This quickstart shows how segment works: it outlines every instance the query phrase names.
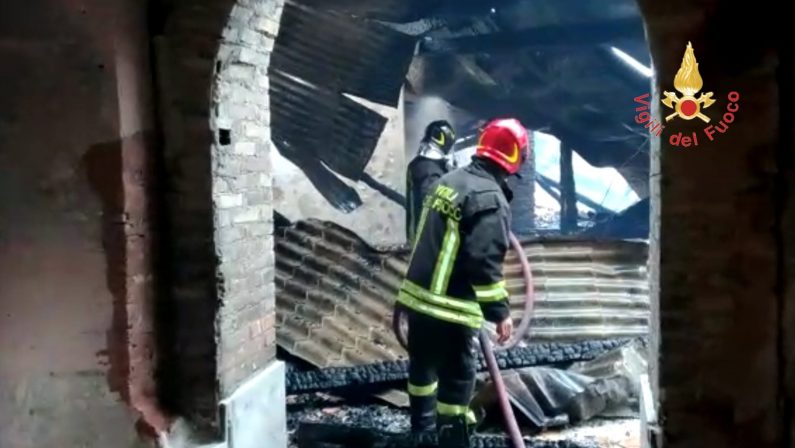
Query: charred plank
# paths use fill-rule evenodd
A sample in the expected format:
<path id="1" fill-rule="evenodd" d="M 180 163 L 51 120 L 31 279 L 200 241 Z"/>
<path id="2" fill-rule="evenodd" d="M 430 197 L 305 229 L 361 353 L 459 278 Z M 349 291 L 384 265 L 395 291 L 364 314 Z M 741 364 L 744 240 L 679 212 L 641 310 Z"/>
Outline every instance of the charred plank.
<path id="1" fill-rule="evenodd" d="M 336 390 L 351 388 L 382 386 L 405 381 L 408 376 L 408 360 L 399 360 L 364 365 L 341 367 L 333 367 L 307 371 L 289 371 L 286 378 L 287 392 L 291 394 Z M 499 351 L 495 353 L 500 369 L 511 369 L 545 365 L 563 365 L 579 361 L 590 360 L 627 343 L 632 339 L 606 339 L 571 343 L 542 343 L 520 348 Z M 486 371 L 485 361 L 479 357 L 480 371 Z"/>

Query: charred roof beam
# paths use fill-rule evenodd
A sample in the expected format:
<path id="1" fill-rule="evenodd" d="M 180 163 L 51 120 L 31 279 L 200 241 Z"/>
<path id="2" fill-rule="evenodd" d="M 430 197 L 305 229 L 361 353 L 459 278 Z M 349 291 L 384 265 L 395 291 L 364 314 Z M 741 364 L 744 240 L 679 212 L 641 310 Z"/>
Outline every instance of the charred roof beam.
<path id="1" fill-rule="evenodd" d="M 651 90 L 651 75 L 647 76 L 632 68 L 618 59 L 609 46 L 605 45 L 599 47 L 598 52 L 600 56 L 611 68 L 611 70 L 618 78 L 623 80 L 630 85 L 640 93 L 646 92 Z"/>
<path id="2" fill-rule="evenodd" d="M 488 101 L 478 102 L 467 97 L 460 97 L 450 99 L 452 104 L 463 109 L 478 113 L 482 116 L 499 116 L 507 114 L 513 115 L 523 123 L 528 129 L 540 130 L 570 144 L 573 149 L 592 165 L 596 167 L 615 166 L 619 165 L 625 161 L 617 159 L 619 154 L 629 151 L 629 148 L 625 142 L 609 142 L 596 140 L 588 137 L 586 133 L 579 129 L 541 112 L 541 108 L 532 107 L 525 102 L 501 98 L 492 98 Z"/>
<path id="3" fill-rule="evenodd" d="M 637 39 L 645 42 L 643 25 L 639 18 L 632 18 L 590 23 L 570 24 L 539 27 L 518 31 L 507 31 L 481 35 L 442 39 L 426 37 L 420 44 L 419 54 L 448 53 L 462 54 L 513 50 L 520 48 L 540 48 L 582 46 L 589 46 L 608 43 L 621 39 Z"/>

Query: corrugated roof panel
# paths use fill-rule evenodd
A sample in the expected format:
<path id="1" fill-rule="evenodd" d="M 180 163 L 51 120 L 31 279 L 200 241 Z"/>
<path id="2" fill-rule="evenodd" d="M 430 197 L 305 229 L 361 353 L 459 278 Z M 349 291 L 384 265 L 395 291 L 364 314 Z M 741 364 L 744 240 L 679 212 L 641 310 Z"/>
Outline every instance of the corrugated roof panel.
<path id="1" fill-rule="evenodd" d="M 358 180 L 370 159 L 386 123 L 386 118 L 341 95 L 318 86 L 306 85 L 280 72 L 271 72 L 270 76 L 271 82 L 270 86 L 272 138 L 282 154 L 292 160 L 313 157 L 322 161 L 336 172 L 353 180 Z"/>
<path id="2" fill-rule="evenodd" d="M 378 103 L 396 106 L 405 77 L 414 52 L 415 39 L 379 24 L 327 9 L 319 10 L 307 6 L 302 2 L 288 2 L 284 8 L 281 25 L 269 66 L 272 139 L 281 154 L 305 170 L 320 167 L 319 161 L 335 172 L 354 181 L 358 181 L 373 153 L 388 119 L 343 95 L 348 94 Z"/>
<path id="3" fill-rule="evenodd" d="M 443 0 L 370 0 L 366 1 L 358 0 L 300 0 L 300 3 L 320 9 L 338 11 L 356 15 L 398 22 L 411 21 L 440 5 L 446 2 Z"/>
<path id="4" fill-rule="evenodd" d="M 371 247 L 352 233 L 332 223 L 309 220 L 277 231 L 276 240 L 277 262 L 277 312 L 279 316 L 278 343 L 287 351 L 320 367 L 347 365 L 398 359 L 405 356 L 391 332 L 391 312 L 399 283 L 407 265 L 407 250 L 380 251 Z M 549 240 L 524 242 L 523 246 L 532 268 L 536 300 L 530 338 L 533 342 L 558 342 L 605 338 L 646 336 L 649 326 L 649 295 L 646 265 L 648 246 L 643 242 L 614 241 L 610 242 Z M 518 319 L 523 309 L 524 282 L 518 257 L 512 251 L 506 259 L 505 272 L 512 303 L 512 315 Z"/>
<path id="5" fill-rule="evenodd" d="M 301 4 L 289 3 L 284 8 L 280 30 L 271 59 L 271 70 L 284 72 L 339 93 L 347 93 L 379 103 L 396 107 L 405 76 L 413 56 L 416 39 L 380 24 L 333 11 L 319 10 Z"/>

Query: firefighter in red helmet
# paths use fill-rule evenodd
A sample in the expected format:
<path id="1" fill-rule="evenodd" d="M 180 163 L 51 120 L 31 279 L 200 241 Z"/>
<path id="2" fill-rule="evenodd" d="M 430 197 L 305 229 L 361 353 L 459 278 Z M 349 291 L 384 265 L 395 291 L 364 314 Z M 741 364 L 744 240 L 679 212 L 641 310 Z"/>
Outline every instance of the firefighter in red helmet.
<path id="1" fill-rule="evenodd" d="M 529 155 L 528 133 L 521 123 L 514 119 L 495 119 L 482 129 L 472 164 L 448 173 L 433 183 L 425 197 L 407 273 L 398 293 L 398 305 L 408 309 L 409 392 L 412 432 L 419 446 L 432 439 L 436 431 L 440 448 L 470 447 L 471 424 L 476 423 L 468 405 L 474 391 L 476 371 L 475 339 L 484 319 L 496 323 L 499 343 L 510 339 L 513 330 L 503 272 L 503 263 L 509 244 L 510 192 L 505 181 L 511 175 L 516 174 Z"/>

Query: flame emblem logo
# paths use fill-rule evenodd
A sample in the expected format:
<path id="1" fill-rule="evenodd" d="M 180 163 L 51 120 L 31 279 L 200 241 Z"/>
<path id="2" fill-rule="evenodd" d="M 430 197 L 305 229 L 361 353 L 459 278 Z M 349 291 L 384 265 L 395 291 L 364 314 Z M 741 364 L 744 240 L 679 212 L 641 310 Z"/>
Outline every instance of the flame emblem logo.
<path id="1" fill-rule="evenodd" d="M 660 101 L 664 104 L 675 111 L 665 118 L 666 123 L 676 117 L 686 120 L 698 118 L 707 123 L 711 122 L 710 118 L 701 112 L 716 102 L 712 98 L 713 92 L 702 93 L 697 99 L 695 95 L 703 88 L 703 81 L 698 70 L 698 66 L 692 45 L 688 41 L 682 63 L 674 79 L 674 88 L 683 95 L 680 99 L 675 92 L 663 91 L 665 98 Z"/>

